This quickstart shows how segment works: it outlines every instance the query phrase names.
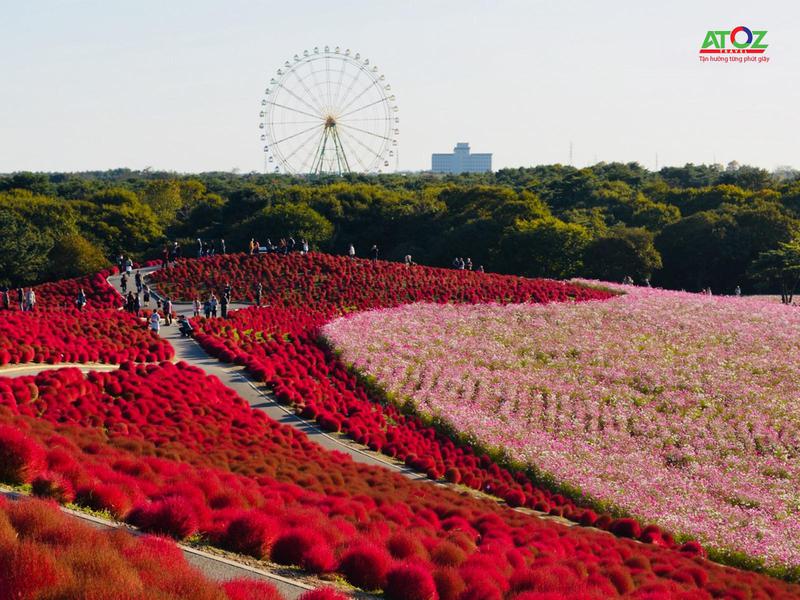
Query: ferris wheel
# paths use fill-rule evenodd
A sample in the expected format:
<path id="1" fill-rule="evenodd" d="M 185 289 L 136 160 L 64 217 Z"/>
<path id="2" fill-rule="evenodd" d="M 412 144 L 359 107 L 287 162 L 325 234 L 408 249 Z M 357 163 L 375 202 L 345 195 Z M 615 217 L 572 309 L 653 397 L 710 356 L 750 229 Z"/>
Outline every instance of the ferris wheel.
<path id="1" fill-rule="evenodd" d="M 326 46 L 307 50 L 285 62 L 270 81 L 261 104 L 260 126 L 266 171 L 305 174 L 362 172 L 373 173 L 397 169 L 399 124 L 398 109 L 390 86 L 376 67 L 358 53 Z"/>

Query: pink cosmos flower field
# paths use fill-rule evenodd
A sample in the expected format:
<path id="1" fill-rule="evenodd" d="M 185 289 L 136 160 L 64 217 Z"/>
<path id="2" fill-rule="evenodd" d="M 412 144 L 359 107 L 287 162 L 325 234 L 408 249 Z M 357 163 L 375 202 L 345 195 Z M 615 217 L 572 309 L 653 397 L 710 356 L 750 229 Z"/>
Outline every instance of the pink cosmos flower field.
<path id="1" fill-rule="evenodd" d="M 644 520 L 699 538 L 710 547 L 763 559 L 769 565 L 800 566 L 800 310 L 762 301 L 623 287 L 626 294 L 607 301 L 541 305 L 450 305 L 416 304 L 355 314 L 330 323 L 322 331 L 347 362 L 378 381 L 395 402 L 411 401 L 420 412 L 435 416 L 485 446 L 506 450 L 514 460 L 533 465 L 562 483 L 579 488 L 584 495 Z"/>

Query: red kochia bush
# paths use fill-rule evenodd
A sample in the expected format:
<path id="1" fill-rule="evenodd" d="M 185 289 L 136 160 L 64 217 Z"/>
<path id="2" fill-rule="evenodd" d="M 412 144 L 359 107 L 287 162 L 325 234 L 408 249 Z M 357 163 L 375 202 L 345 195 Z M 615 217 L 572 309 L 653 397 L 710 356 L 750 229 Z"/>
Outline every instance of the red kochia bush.
<path id="1" fill-rule="evenodd" d="M 72 484 L 69 479 L 57 472 L 45 472 L 36 476 L 32 482 L 32 490 L 34 495 L 55 500 L 57 502 L 64 504 L 72 502 L 75 498 L 75 492 Z"/>
<path id="2" fill-rule="evenodd" d="M 198 523 L 196 512 L 193 506 L 186 498 L 179 496 L 169 496 L 140 509 L 140 513 L 136 518 L 138 526 L 144 530 L 167 535 L 180 539 L 188 537 L 197 531 Z"/>
<path id="3" fill-rule="evenodd" d="M 350 549 L 342 556 L 338 570 L 343 573 L 349 583 L 366 590 L 382 589 L 386 582 L 386 575 L 393 559 L 385 549 L 369 543 L 363 543 Z"/>
<path id="4" fill-rule="evenodd" d="M 67 516 L 52 504 L 37 500 L 20 500 L 12 503 L 0 499 L 0 599 L 71 599 L 104 600 L 108 599 L 145 600 L 156 598 L 191 598 L 195 600 L 226 600 L 226 595 L 221 586 L 207 580 L 186 563 L 180 550 L 173 543 L 147 536 L 135 537 L 126 532 L 95 529 Z M 267 595 L 264 587 L 260 596 L 228 596 L 237 600 L 254 598 L 281 599 L 278 594 Z M 229 582 L 231 589 L 246 589 L 248 584 Z"/>
<path id="5" fill-rule="evenodd" d="M 250 580 L 235 580 L 223 583 L 223 588 L 229 600 L 281 600 L 282 596 L 275 587 L 275 586 L 267 582 Z"/>
<path id="6" fill-rule="evenodd" d="M 304 566 L 307 559 L 316 546 L 326 544 L 324 538 L 316 531 L 308 527 L 298 527 L 289 530 L 278 536 L 273 546 L 271 554 L 271 559 L 278 564 Z"/>
<path id="7" fill-rule="evenodd" d="M 0 322 L 0 365 L 33 362 L 55 364 L 71 362 L 78 363 L 96 362 L 109 363 L 119 363 L 129 360 L 144 362 L 172 359 L 174 350 L 167 340 L 160 338 L 149 330 L 146 324 L 130 314 L 112 309 L 80 311 L 75 310 L 53 311 L 13 312 L 4 314 Z"/>
<path id="8" fill-rule="evenodd" d="M 349 600 L 350 597 L 331 588 L 327 587 L 324 587 L 306 592 L 300 596 L 298 600 Z"/>
<path id="9" fill-rule="evenodd" d="M 45 453 L 42 447 L 21 432 L 12 427 L 0 427 L 0 482 L 11 484 L 29 483 L 45 467 Z"/>
<path id="10" fill-rule="evenodd" d="M 249 511 L 233 519 L 229 524 L 221 540 L 223 546 L 233 551 L 245 554 L 261 559 L 269 558 L 270 550 L 273 543 L 280 530 L 280 526 L 277 520 L 259 511 Z"/>
<path id="11" fill-rule="evenodd" d="M 640 537 L 642 529 L 639 523 L 633 519 L 627 518 L 621 518 L 613 521 L 608 530 L 620 537 L 634 538 L 635 539 Z"/>
<path id="12" fill-rule="evenodd" d="M 437 589 L 432 575 L 429 570 L 418 564 L 412 563 L 402 563 L 389 570 L 386 577 L 386 585 L 385 589 L 386 597 L 390 600 L 438 600 Z"/>

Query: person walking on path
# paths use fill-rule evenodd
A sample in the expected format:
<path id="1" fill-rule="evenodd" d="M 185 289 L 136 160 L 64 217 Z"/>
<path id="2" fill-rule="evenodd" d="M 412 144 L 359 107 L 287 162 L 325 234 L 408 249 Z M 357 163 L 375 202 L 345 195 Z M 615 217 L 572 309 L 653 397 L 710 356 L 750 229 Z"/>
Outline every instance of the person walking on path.
<path id="1" fill-rule="evenodd" d="M 148 285 L 144 285 L 143 292 L 143 303 L 145 308 L 149 308 L 150 296 L 150 289 Z"/>
<path id="2" fill-rule="evenodd" d="M 125 264 L 125 269 L 126 273 L 130 274 L 132 271 L 133 266 L 133 262 L 130 257 L 126 259 Z"/>
<path id="3" fill-rule="evenodd" d="M 173 307 L 171 299 L 167 297 L 164 302 L 165 325 L 170 326 L 172 323 L 172 315 Z"/>
<path id="4" fill-rule="evenodd" d="M 301 253 L 305 255 L 306 254 L 308 254 L 309 250 L 309 246 L 308 242 L 304 237 L 301 242 L 301 249 L 302 247 Z"/>
<path id="5" fill-rule="evenodd" d="M 202 307 L 199 298 L 195 298 L 193 302 L 193 316 L 196 317 L 200 316 L 201 309 Z"/>
<path id="6" fill-rule="evenodd" d="M 25 294 L 24 289 L 21 287 L 17 289 L 17 297 L 19 308 L 20 311 L 24 311 L 25 307 Z"/>
<path id="7" fill-rule="evenodd" d="M 472 271 L 473 269 L 473 264 L 470 257 L 469 256 L 466 260 L 465 267 L 467 270 Z"/>
<path id="8" fill-rule="evenodd" d="M 163 250 L 162 251 L 162 269 L 167 268 L 169 265 L 170 254 L 167 243 L 166 245 L 165 243 Z"/>
<path id="9" fill-rule="evenodd" d="M 229 296 L 223 292 L 220 303 L 221 311 L 221 318 L 227 318 L 228 305 L 229 301 Z"/>
<path id="10" fill-rule="evenodd" d="M 351 259 L 355 258 L 356 254 L 356 252 L 353 244 L 352 243 L 349 245 L 348 254 Z"/>
<path id="11" fill-rule="evenodd" d="M 9 288 L 5 287 L 3 291 L 3 303 L 4 309 L 9 310 L 10 308 L 10 301 Z"/>
<path id="12" fill-rule="evenodd" d="M 211 318 L 211 302 L 210 298 L 205 301 L 204 306 L 204 310 L 205 318 L 207 319 Z"/>
<path id="13" fill-rule="evenodd" d="M 153 310 L 152 314 L 150 318 L 150 328 L 154 333 L 158 334 L 160 329 L 160 319 L 157 310 Z"/>
<path id="14" fill-rule="evenodd" d="M 124 274 L 121 277 L 121 289 L 123 294 L 127 294 L 127 289 L 128 279 L 127 274 L 122 273 Z"/>
<path id="15" fill-rule="evenodd" d="M 226 245 L 225 240 L 221 238 L 220 240 L 220 244 L 221 248 L 220 249 L 222 254 L 226 254 Z"/>
<path id="16" fill-rule="evenodd" d="M 263 293 L 263 286 L 261 282 L 259 282 L 256 287 L 256 303 L 255 303 L 257 307 L 261 306 L 262 299 Z"/>
<path id="17" fill-rule="evenodd" d="M 84 288 L 80 288 L 79 292 L 76 299 L 76 305 L 79 311 L 83 311 L 83 310 L 87 303 L 87 299 L 83 289 Z"/>
<path id="18" fill-rule="evenodd" d="M 198 250 L 198 257 L 202 257 L 203 255 L 203 243 L 200 237 L 197 238 Z"/>
<path id="19" fill-rule="evenodd" d="M 211 310 L 211 314 L 213 317 L 217 317 L 217 314 L 218 300 L 213 291 L 209 299 L 210 306 Z"/>
<path id="20" fill-rule="evenodd" d="M 378 259 L 379 252 L 378 245 L 374 244 L 371 249 L 371 250 L 373 261 L 377 261 Z"/>
<path id="21" fill-rule="evenodd" d="M 137 294 L 141 293 L 142 289 L 143 282 L 142 281 L 142 277 L 140 271 L 137 270 L 135 274 L 135 283 L 137 290 Z"/>
<path id="22" fill-rule="evenodd" d="M 36 301 L 36 296 L 35 292 L 33 288 L 29 288 L 27 293 L 26 302 L 26 309 L 29 311 L 33 311 L 35 307 Z"/>
<path id="23" fill-rule="evenodd" d="M 133 313 L 134 301 L 134 299 L 133 292 L 131 291 L 127 293 L 125 301 L 125 310 L 130 313 Z"/>
<path id="24" fill-rule="evenodd" d="M 140 313 L 141 307 L 141 301 L 138 294 L 134 296 L 133 305 L 133 309 L 132 311 L 134 315 L 138 318 Z"/>

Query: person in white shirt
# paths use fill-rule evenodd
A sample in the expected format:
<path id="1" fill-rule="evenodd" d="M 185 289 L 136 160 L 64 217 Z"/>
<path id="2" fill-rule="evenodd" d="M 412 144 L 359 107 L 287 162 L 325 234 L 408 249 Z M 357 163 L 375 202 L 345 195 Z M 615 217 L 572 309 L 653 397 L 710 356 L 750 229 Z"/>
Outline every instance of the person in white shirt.
<path id="1" fill-rule="evenodd" d="M 160 318 L 157 311 L 155 309 L 151 315 L 150 322 L 150 327 L 153 332 L 158 333 L 160 329 Z"/>

